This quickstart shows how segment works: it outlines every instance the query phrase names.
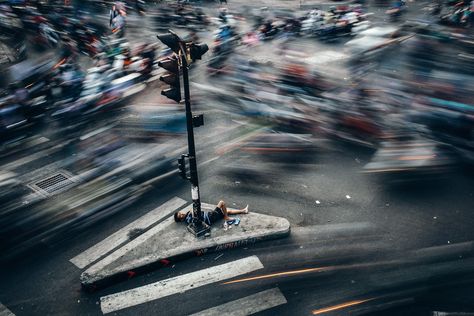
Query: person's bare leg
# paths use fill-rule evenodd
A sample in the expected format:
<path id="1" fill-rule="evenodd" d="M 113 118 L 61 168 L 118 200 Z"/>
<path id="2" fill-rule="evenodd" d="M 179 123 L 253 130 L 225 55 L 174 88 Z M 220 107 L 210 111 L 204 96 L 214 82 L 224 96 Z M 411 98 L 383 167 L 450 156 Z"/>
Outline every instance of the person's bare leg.
<path id="1" fill-rule="evenodd" d="M 228 210 L 227 213 L 231 215 L 243 214 L 247 214 L 249 212 L 248 209 L 248 204 L 244 209 L 236 210 Z"/>
<path id="2" fill-rule="evenodd" d="M 228 210 L 224 201 L 221 200 L 217 205 L 217 207 L 221 208 L 221 211 L 222 209 L 224 216 L 224 220 L 225 218 L 227 220 L 231 218 L 227 215 L 247 214 L 248 212 L 248 204 L 244 209 L 236 210 Z"/>
<path id="3" fill-rule="evenodd" d="M 233 219 L 228 216 L 229 213 L 227 209 L 224 201 L 222 200 L 217 204 L 217 208 L 218 206 L 222 211 L 224 216 L 224 220 L 227 221 Z"/>

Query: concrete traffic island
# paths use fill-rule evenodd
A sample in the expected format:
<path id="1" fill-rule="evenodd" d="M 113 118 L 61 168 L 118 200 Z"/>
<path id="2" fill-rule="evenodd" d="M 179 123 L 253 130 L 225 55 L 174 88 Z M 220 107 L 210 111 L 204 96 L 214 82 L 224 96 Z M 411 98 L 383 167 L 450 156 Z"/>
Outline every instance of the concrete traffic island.
<path id="1" fill-rule="evenodd" d="M 231 229 L 223 230 L 223 220 L 212 226 L 210 237 L 197 239 L 187 231 L 185 223 L 176 223 L 171 217 L 132 240 L 103 259 L 94 264 L 81 274 L 81 283 L 84 289 L 93 290 L 111 283 L 127 279 L 137 274 L 194 256 L 198 256 L 210 252 L 235 248 L 252 244 L 259 241 L 280 238 L 288 236 L 290 232 L 290 224 L 286 218 L 271 216 L 252 212 L 248 214 L 237 215 L 242 220 L 238 226 L 233 225 Z M 213 209 L 215 207 L 204 203 L 201 208 L 205 211 Z"/>

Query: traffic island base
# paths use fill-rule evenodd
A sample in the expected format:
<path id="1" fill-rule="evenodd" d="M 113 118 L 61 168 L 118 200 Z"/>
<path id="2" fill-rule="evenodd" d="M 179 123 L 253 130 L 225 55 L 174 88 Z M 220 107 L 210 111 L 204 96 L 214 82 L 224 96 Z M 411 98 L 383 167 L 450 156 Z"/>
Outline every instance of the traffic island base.
<path id="1" fill-rule="evenodd" d="M 290 234 L 290 223 L 286 218 L 271 216 L 252 212 L 248 214 L 237 215 L 241 220 L 240 224 L 227 230 L 223 230 L 223 221 L 216 222 L 211 228 L 211 236 L 197 239 L 186 229 L 186 225 L 182 223 L 176 223 L 172 217 L 140 235 L 89 268 L 80 275 L 81 283 L 83 288 L 87 290 L 94 290 L 156 268 L 162 266 L 194 256 L 199 256 L 207 253 L 240 247 L 253 244 L 260 241 L 285 237 Z"/>

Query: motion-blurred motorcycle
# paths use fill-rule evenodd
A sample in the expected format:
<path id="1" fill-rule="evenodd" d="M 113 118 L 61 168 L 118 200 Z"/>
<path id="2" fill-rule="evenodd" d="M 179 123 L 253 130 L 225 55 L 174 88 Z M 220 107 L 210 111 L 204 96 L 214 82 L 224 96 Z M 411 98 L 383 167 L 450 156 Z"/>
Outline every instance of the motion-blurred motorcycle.
<path id="1" fill-rule="evenodd" d="M 44 22 L 40 24 L 38 31 L 35 37 L 34 36 L 34 41 L 35 45 L 39 47 L 44 49 L 51 48 L 56 48 L 59 44 L 60 38 L 58 34 L 48 23 Z"/>
<path id="2" fill-rule="evenodd" d="M 396 2 L 386 11 L 386 13 L 389 17 L 390 21 L 394 22 L 399 21 L 405 10 L 406 6 L 406 5 L 405 1 L 401 0 Z"/>

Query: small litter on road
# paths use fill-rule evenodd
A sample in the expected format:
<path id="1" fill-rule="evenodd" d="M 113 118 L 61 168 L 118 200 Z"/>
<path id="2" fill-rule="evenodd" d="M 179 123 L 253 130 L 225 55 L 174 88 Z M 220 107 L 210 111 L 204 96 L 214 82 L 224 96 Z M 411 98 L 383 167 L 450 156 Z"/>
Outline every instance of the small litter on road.
<path id="1" fill-rule="evenodd" d="M 223 253 L 214 258 L 215 261 L 222 257 L 223 255 Z"/>
<path id="2" fill-rule="evenodd" d="M 316 204 L 320 204 L 320 201 L 318 200 L 315 201 Z"/>
<path id="3" fill-rule="evenodd" d="M 346 195 L 346 198 L 349 199 L 352 197 L 350 195 Z"/>
<path id="4" fill-rule="evenodd" d="M 146 231 L 142 228 L 134 228 L 128 232 L 128 236 L 129 240 L 132 240 L 136 238 L 140 235 L 144 233 Z"/>
<path id="5" fill-rule="evenodd" d="M 432 218 L 436 220 L 437 218 L 437 216 L 435 216 Z"/>
<path id="6" fill-rule="evenodd" d="M 301 185 L 305 188 L 307 188 L 309 187 L 303 184 Z"/>

